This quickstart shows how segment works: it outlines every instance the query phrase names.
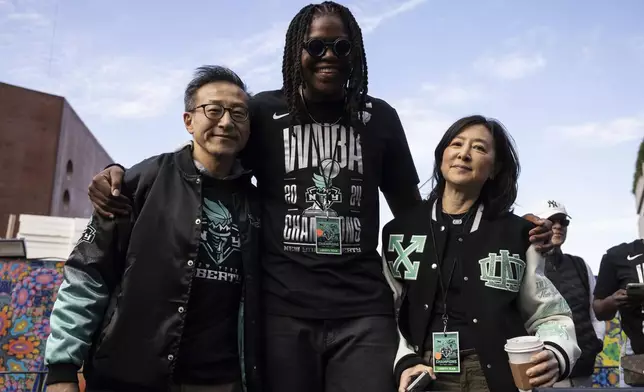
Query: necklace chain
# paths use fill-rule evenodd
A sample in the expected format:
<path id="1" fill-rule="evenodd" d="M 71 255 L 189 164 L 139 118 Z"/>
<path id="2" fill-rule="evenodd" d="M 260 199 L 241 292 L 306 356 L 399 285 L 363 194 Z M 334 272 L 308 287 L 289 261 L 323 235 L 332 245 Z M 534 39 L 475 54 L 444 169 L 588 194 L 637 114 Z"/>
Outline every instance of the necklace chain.
<path id="1" fill-rule="evenodd" d="M 318 125 L 323 125 L 323 124 L 315 119 L 311 113 L 308 107 L 305 97 L 304 97 L 301 88 L 300 91 L 300 95 L 305 109 L 308 115 L 311 119 L 313 121 Z M 343 116 L 341 115 L 336 121 L 329 125 L 333 126 L 337 124 L 342 120 Z"/>
<path id="2" fill-rule="evenodd" d="M 473 210 L 471 207 L 461 218 L 456 218 L 450 214 L 444 211 L 442 211 L 452 219 L 452 224 L 456 225 L 460 225 L 464 223 L 463 222 L 468 220 L 470 215 Z"/>

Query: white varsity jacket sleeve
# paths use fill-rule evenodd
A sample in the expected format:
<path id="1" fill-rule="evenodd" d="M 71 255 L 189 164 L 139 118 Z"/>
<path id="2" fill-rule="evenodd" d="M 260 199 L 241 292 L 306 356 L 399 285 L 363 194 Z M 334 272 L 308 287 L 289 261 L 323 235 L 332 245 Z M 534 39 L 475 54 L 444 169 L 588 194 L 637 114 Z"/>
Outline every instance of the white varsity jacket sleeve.
<path id="1" fill-rule="evenodd" d="M 566 301 L 553 284 L 545 275 L 545 258 L 531 245 L 526 253 L 526 267 L 519 292 L 519 307 L 525 321 L 525 327 L 528 333 L 536 335 L 543 341 L 547 348 L 553 352 L 559 362 L 560 372 L 560 380 L 567 378 L 580 355 L 581 351 L 578 345 L 571 311 Z"/>
<path id="2" fill-rule="evenodd" d="M 392 290 L 394 298 L 394 304 L 396 311 L 396 319 L 398 319 L 398 312 L 402 302 L 403 284 L 396 280 L 391 271 L 385 256 L 385 252 L 382 252 L 382 266 L 383 272 L 388 283 Z M 414 350 L 409 344 L 401 333 L 400 328 L 397 328 L 399 339 L 399 344 L 393 365 L 394 372 L 395 372 L 396 366 L 403 358 L 410 356 L 418 356 Z"/>
<path id="3" fill-rule="evenodd" d="M 586 262 L 586 268 L 588 276 L 589 290 L 589 298 L 590 308 L 589 310 L 592 324 L 597 337 L 603 344 L 606 328 L 606 323 L 597 319 L 592 305 L 594 298 L 594 291 L 596 283 L 596 280 L 590 266 Z"/>

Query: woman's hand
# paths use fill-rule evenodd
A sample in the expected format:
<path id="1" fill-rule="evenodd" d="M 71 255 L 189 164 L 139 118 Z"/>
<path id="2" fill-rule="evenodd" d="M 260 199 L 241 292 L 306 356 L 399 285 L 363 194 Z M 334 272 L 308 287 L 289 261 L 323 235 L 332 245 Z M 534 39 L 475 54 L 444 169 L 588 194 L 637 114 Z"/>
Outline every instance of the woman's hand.
<path id="1" fill-rule="evenodd" d="M 413 367 L 407 369 L 402 373 L 399 381 L 399 385 L 398 392 L 404 392 L 412 381 L 414 377 L 420 375 L 423 371 L 427 371 L 433 380 L 437 379 L 436 378 L 432 367 L 427 366 L 420 364 Z"/>
<path id="2" fill-rule="evenodd" d="M 131 208 L 129 199 L 120 194 L 121 186 L 124 175 L 123 169 L 118 166 L 112 166 L 105 169 L 93 177 L 92 181 L 88 187 L 88 195 L 96 211 L 103 216 L 110 218 L 114 218 L 114 214 L 123 215 L 129 214 Z"/>
<path id="3" fill-rule="evenodd" d="M 560 373 L 558 362 L 553 352 L 547 349 L 533 356 L 531 362 L 534 366 L 528 369 L 526 373 L 529 378 L 530 376 L 530 383 L 533 387 L 537 387 L 541 386 L 550 387 L 559 379 Z"/>

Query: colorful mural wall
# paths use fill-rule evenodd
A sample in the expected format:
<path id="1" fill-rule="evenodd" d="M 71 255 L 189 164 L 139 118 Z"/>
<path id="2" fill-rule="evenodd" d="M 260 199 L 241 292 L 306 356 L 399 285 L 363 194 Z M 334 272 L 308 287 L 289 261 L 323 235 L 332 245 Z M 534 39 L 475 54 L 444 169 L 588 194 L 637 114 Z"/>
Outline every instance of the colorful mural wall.
<path id="1" fill-rule="evenodd" d="M 62 279 L 63 261 L 13 260 L 0 260 L 0 373 L 0 390 L 8 392 L 36 391 L 42 374 L 28 372 L 44 372 L 43 357 L 44 347 L 49 331 L 49 318 L 56 295 L 57 289 Z M 16 372 L 10 375 L 5 372 Z"/>
<path id="2" fill-rule="evenodd" d="M 606 322 L 606 333 L 604 339 L 604 347 L 602 352 L 596 357 L 595 370 L 593 377 L 593 387 L 600 387 L 619 386 L 620 382 L 619 364 L 620 362 L 621 350 L 627 339 L 620 326 L 619 318 Z"/>
<path id="3" fill-rule="evenodd" d="M 21 260 L 0 260 L 0 391 L 15 392 L 37 391 L 42 375 L 34 372 L 43 372 L 45 368 L 43 362 L 44 345 L 50 331 L 48 320 L 56 297 L 57 289 L 61 282 L 63 261 Z M 607 323 L 603 352 L 597 358 L 594 379 L 594 387 L 619 386 L 619 366 L 620 350 L 626 339 L 619 325 L 619 320 L 615 319 Z"/>

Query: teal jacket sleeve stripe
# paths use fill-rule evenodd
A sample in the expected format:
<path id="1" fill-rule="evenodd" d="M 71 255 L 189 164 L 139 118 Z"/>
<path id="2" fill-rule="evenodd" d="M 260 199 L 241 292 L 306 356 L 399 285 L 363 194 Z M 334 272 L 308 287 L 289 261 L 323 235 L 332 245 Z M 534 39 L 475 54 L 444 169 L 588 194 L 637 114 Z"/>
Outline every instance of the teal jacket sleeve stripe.
<path id="1" fill-rule="evenodd" d="M 96 333 L 101 326 L 111 294 L 121 277 L 124 261 L 119 250 L 122 245 L 117 234 L 118 221 L 104 218 L 94 213 L 79 241 L 71 253 L 64 267 L 64 276 L 50 318 L 51 332 L 45 347 L 45 363 L 51 370 L 52 365 L 71 364 L 81 367 L 86 358 Z"/>

